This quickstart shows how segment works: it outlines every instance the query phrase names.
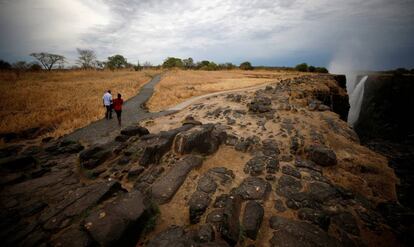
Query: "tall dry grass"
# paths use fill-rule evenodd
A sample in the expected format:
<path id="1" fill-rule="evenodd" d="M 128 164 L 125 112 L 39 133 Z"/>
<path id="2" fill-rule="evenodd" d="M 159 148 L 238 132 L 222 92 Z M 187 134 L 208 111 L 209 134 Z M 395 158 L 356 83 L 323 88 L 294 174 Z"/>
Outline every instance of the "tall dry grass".
<path id="1" fill-rule="evenodd" d="M 147 107 L 152 111 L 159 111 L 175 105 L 184 101 L 189 98 L 210 93 L 254 86 L 271 82 L 278 81 L 282 79 L 289 78 L 299 75 L 300 72 L 283 70 L 279 71 L 260 70 L 248 71 L 240 70 L 218 71 L 204 71 L 182 70 L 172 70 L 164 74 L 160 83 L 156 86 L 154 96 L 147 102 Z"/>
<path id="2" fill-rule="evenodd" d="M 28 72 L 17 74 L 14 72 L 0 72 L 0 116 L 1 120 L 0 125 L 0 133 L 13 132 L 17 132 L 34 127 L 45 127 L 53 129 L 49 135 L 55 137 L 69 133 L 75 129 L 85 126 L 91 122 L 99 119 L 103 117 L 105 112 L 102 102 L 102 95 L 107 89 L 111 89 L 113 94 L 120 92 L 125 100 L 136 94 L 139 88 L 155 74 L 159 72 L 153 70 L 137 71 L 120 71 L 63 71 L 41 72 Z"/>

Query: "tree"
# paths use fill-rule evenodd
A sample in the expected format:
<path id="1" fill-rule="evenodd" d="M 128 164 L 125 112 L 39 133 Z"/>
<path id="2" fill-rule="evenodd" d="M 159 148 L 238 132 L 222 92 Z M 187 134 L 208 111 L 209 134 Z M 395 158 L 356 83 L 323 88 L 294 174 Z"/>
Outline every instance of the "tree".
<path id="1" fill-rule="evenodd" d="M 11 64 L 6 61 L 2 60 L 0 60 L 0 70 L 10 70 L 12 68 Z"/>
<path id="2" fill-rule="evenodd" d="M 171 68 L 176 67 L 181 68 L 185 65 L 183 65 L 183 61 L 179 58 L 172 57 L 168 57 L 164 62 L 162 66 L 165 68 Z"/>
<path id="3" fill-rule="evenodd" d="M 137 65 L 135 65 L 133 66 L 135 71 L 139 71 L 143 69 L 143 68 L 140 64 L 138 60 Z"/>
<path id="4" fill-rule="evenodd" d="M 195 65 L 193 60 L 190 56 L 188 59 L 184 59 L 183 62 L 184 67 L 187 69 L 192 69 Z"/>
<path id="5" fill-rule="evenodd" d="M 95 66 L 96 56 L 95 52 L 93 50 L 87 49 L 83 49 L 77 48 L 77 51 L 79 55 L 77 62 L 83 69 L 89 69 L 94 67 Z"/>
<path id="6" fill-rule="evenodd" d="M 302 72 L 306 72 L 308 71 L 308 67 L 307 63 L 301 63 L 303 64 L 299 64 L 295 66 L 295 69 Z"/>
<path id="7" fill-rule="evenodd" d="M 316 67 L 315 70 L 315 72 L 320 73 L 328 73 L 329 72 L 326 68 L 322 67 Z"/>
<path id="8" fill-rule="evenodd" d="M 27 70 L 28 69 L 30 65 L 27 62 L 23 61 L 18 61 L 14 63 L 13 62 L 12 68 L 13 66 L 13 69 L 21 71 Z"/>
<path id="9" fill-rule="evenodd" d="M 121 55 L 118 54 L 113 56 L 108 57 L 108 61 L 106 62 L 106 66 L 112 70 L 114 69 L 118 69 L 126 67 L 128 63 L 126 59 Z"/>
<path id="10" fill-rule="evenodd" d="M 42 70 L 42 66 L 38 63 L 37 62 L 33 62 L 33 64 L 32 62 L 28 68 L 28 70 L 32 71 L 36 71 L 37 72 Z"/>
<path id="11" fill-rule="evenodd" d="M 55 64 L 59 64 L 61 67 L 65 61 L 65 57 L 61 55 L 54 54 L 43 52 L 39 53 L 32 53 L 29 55 L 37 59 L 43 66 L 43 67 L 49 71 L 52 69 Z"/>
<path id="12" fill-rule="evenodd" d="M 315 72 L 316 70 L 317 69 L 313 66 L 309 66 L 308 69 L 309 72 Z"/>
<path id="13" fill-rule="evenodd" d="M 241 63 L 239 67 L 240 69 L 245 70 L 253 70 L 253 67 L 250 62 L 246 61 L 246 62 Z"/>

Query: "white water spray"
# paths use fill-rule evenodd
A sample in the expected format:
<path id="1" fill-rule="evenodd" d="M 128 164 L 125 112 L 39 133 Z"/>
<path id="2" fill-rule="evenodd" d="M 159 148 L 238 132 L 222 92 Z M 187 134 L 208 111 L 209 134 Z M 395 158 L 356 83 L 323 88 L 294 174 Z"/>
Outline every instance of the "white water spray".
<path id="1" fill-rule="evenodd" d="M 355 124 L 359 117 L 360 112 L 362 104 L 363 98 L 364 93 L 365 83 L 369 76 L 365 76 L 361 78 L 361 79 L 351 91 L 349 94 L 349 99 L 350 107 L 348 115 L 348 122 L 352 127 Z"/>

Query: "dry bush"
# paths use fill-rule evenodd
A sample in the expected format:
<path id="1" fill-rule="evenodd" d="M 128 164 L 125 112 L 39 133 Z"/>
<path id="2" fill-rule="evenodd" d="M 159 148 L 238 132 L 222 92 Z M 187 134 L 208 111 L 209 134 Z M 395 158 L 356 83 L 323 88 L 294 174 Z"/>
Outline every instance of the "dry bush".
<path id="1" fill-rule="evenodd" d="M 28 72 L 17 75 L 13 72 L 0 72 L 0 89 L 2 93 L 0 100 L 0 133 L 11 132 L 17 132 L 34 127 L 45 127 L 54 129 L 49 135 L 56 137 L 69 133 L 75 129 L 85 126 L 93 121 L 100 119 L 104 116 L 104 108 L 102 104 L 102 96 L 105 90 L 111 89 L 113 94 L 121 93 L 125 100 L 136 94 L 141 86 L 150 79 L 151 76 L 159 72 L 152 70 L 147 70 L 139 72 L 123 70 L 111 72 L 112 71 L 98 71 L 90 70 L 88 71 L 58 71 L 34 73 Z"/>
<path id="2" fill-rule="evenodd" d="M 159 111 L 175 105 L 192 97 L 215 92 L 241 88 L 244 88 L 277 81 L 281 79 L 297 76 L 299 72 L 291 71 L 258 70 L 250 71 L 237 70 L 215 71 L 174 70 L 171 70 L 164 75 L 160 83 L 156 86 L 154 95 L 149 101 L 147 105 L 151 111 Z"/>

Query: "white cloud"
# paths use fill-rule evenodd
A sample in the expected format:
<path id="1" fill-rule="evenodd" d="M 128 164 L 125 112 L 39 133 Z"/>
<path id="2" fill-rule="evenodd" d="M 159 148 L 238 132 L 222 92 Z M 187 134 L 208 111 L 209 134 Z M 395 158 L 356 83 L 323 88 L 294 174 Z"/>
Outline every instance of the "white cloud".
<path id="1" fill-rule="evenodd" d="M 353 43 L 359 43 L 363 54 L 375 54 L 372 67 L 383 67 L 379 59 L 386 54 L 396 57 L 405 49 L 413 53 L 414 21 L 414 2 L 407 0 L 390 1 L 382 0 L 316 0 L 312 1 L 298 0 L 255 0 L 212 0 L 208 1 L 172 0 L 143 0 L 139 1 L 125 0 L 102 0 L 50 1 L 42 0 L 32 1 L 16 0 L 3 3 L 1 22 L 5 21 L 13 32 L 6 43 L 1 42 L 0 55 L 7 50 L 18 52 L 52 48 L 72 56 L 77 46 L 94 48 L 102 59 L 116 53 L 123 54 L 132 62 L 149 60 L 154 63 L 159 63 L 167 56 L 192 57 L 196 59 L 211 59 L 220 62 L 249 60 L 276 65 L 291 65 L 297 62 L 307 61 L 319 63 L 315 65 L 327 65 L 330 59 L 353 48 Z M 412 59 L 401 60 L 414 66 Z M 17 44 L 14 49 L 6 49 L 11 44 Z M 396 59 L 386 65 L 398 64 Z M 56 20 L 52 23 L 48 23 L 50 19 Z M 52 27 L 43 28 L 49 24 Z"/>

